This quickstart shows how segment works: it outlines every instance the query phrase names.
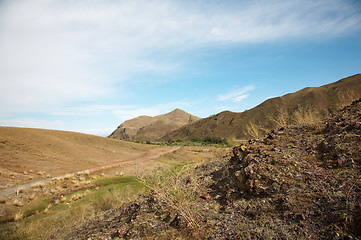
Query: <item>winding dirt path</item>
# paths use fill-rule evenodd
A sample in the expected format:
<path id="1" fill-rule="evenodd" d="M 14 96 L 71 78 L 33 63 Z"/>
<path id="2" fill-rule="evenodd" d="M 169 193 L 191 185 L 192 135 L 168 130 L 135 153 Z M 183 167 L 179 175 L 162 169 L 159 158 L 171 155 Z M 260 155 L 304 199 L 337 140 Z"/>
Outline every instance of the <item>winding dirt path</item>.
<path id="1" fill-rule="evenodd" d="M 51 178 L 37 180 L 23 184 L 12 187 L 6 189 L 0 190 L 0 198 L 5 197 L 9 195 L 14 194 L 21 189 L 27 189 L 32 187 L 32 186 L 44 184 L 48 183 L 54 180 L 68 177 L 72 177 L 77 175 L 88 174 L 99 171 L 101 171 L 124 165 L 131 163 L 137 163 L 157 158 L 161 156 L 162 155 L 173 152 L 179 149 L 180 148 L 178 145 L 177 147 L 173 147 L 172 149 L 165 151 L 161 151 L 164 150 L 160 148 L 156 149 L 150 149 L 146 156 L 136 158 L 131 160 L 119 162 L 114 163 L 100 167 L 84 170 L 55 177 Z"/>

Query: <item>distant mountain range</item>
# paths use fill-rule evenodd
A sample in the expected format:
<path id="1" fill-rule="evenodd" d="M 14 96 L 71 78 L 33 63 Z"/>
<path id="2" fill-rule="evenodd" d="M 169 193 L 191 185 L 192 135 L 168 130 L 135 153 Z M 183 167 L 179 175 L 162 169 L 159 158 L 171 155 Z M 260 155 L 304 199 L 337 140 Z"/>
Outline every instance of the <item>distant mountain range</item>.
<path id="1" fill-rule="evenodd" d="M 340 80 L 336 82 L 319 87 L 308 87 L 294 93 L 290 93 L 283 96 L 269 99 L 257 106 L 249 110 L 239 113 L 228 111 L 224 111 L 206 118 L 201 119 L 183 111 L 178 109 L 166 114 L 154 117 L 142 116 L 126 121 L 119 126 L 109 137 L 124 140 L 154 141 L 181 140 L 190 140 L 196 137 L 216 136 L 224 138 L 247 139 L 251 137 L 258 137 L 254 135 L 255 130 L 262 133 L 278 127 L 284 124 L 292 124 L 297 115 L 307 111 L 319 117 L 323 117 L 329 113 L 349 104 L 354 100 L 361 98 L 361 74 L 357 74 Z"/>
<path id="2" fill-rule="evenodd" d="M 192 123 L 200 119 L 199 117 L 190 114 L 180 109 L 176 109 L 171 112 L 153 117 L 147 116 L 140 116 L 130 120 L 123 122 L 109 137 L 109 138 L 132 141 L 155 141 L 159 139 L 169 133 L 180 128 L 181 127 Z"/>

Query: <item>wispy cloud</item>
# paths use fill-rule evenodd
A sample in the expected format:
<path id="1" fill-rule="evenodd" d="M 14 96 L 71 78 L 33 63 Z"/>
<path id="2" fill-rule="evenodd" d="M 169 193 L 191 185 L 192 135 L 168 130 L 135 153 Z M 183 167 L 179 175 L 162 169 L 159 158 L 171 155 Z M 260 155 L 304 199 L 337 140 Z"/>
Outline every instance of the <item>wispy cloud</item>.
<path id="1" fill-rule="evenodd" d="M 82 115 L 112 112 L 117 116 L 124 119 L 144 114 L 156 115 L 173 109 L 159 104 L 155 107 L 136 106 L 131 108 L 122 107 L 117 105 L 101 105 L 102 101 L 113 95 L 124 95 L 131 94 L 126 89 L 130 82 L 139 81 L 137 77 L 139 73 L 173 73 L 184 67 L 183 62 L 188 62 L 189 55 L 181 53 L 187 51 L 214 47 L 219 45 L 234 44 L 239 45 L 280 41 L 327 39 L 341 36 L 361 30 L 361 6 L 355 1 L 333 0 L 302 0 L 286 1 L 278 0 L 242 1 L 163 1 L 159 0 L 105 1 L 22 0 L 16 1 L 6 0 L 0 2 L 0 115 L 6 117 L 23 112 L 64 115 Z M 251 90 L 237 89 L 239 90 L 217 96 L 219 101 L 229 100 L 239 102 L 247 98 Z M 146 81 L 164 81 L 153 78 Z"/>
<path id="2" fill-rule="evenodd" d="M 182 49 L 196 48 L 208 43 L 245 43 L 264 42 L 287 39 L 328 38 L 333 37 L 360 29 L 361 23 L 360 7 L 350 1 L 335 0 L 325 1 L 317 0 L 275 1 L 228 1 L 224 2 L 158 1 L 139 0 L 133 1 L 24 1 L 1 1 L 0 6 L 0 101 L 10 104 L 9 109 L 21 108 L 28 109 L 79 100 L 98 99 L 112 93 L 115 82 L 124 84 L 131 79 L 134 72 L 145 71 L 171 71 L 179 67 L 176 56 L 171 56 L 165 60 L 155 57 L 160 54 L 176 55 Z"/>
<path id="3" fill-rule="evenodd" d="M 245 99 L 250 95 L 247 93 L 255 89 L 253 86 L 245 86 L 247 87 L 236 89 L 234 89 L 229 92 L 225 94 L 221 94 L 217 96 L 217 100 L 220 101 L 225 101 L 229 100 L 235 102 L 240 102 L 244 99 Z"/>
<path id="4" fill-rule="evenodd" d="M 101 115 L 115 112 L 124 110 L 125 111 L 131 110 L 137 107 L 138 106 L 132 105 L 102 105 L 96 104 L 94 105 L 75 106 L 73 107 L 63 107 L 49 112 L 48 114 L 58 116 L 90 116 Z"/>

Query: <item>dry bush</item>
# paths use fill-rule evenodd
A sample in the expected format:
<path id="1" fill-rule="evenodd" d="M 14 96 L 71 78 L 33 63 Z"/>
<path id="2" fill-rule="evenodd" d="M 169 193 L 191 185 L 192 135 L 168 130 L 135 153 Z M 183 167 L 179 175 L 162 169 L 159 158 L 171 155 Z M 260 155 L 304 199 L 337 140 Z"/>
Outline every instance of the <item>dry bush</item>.
<path id="1" fill-rule="evenodd" d="M 188 165 L 184 167 L 178 172 L 174 167 L 173 169 L 165 168 L 158 169 L 152 176 L 140 176 L 140 181 L 154 193 L 157 198 L 167 206 L 172 214 L 177 214 L 183 217 L 187 224 L 187 228 L 192 231 L 198 231 L 201 227 L 203 217 L 197 209 L 197 202 L 200 200 L 196 193 L 198 188 L 198 184 L 192 170 L 192 166 Z"/>
<path id="2" fill-rule="evenodd" d="M 311 106 L 307 105 L 308 106 L 299 106 L 293 113 L 291 122 L 296 125 L 309 126 L 313 127 L 320 126 L 321 124 L 321 115 L 316 109 Z"/>
<path id="3" fill-rule="evenodd" d="M 267 116 L 267 119 L 271 121 L 275 126 L 275 128 L 277 128 L 284 127 L 288 125 L 290 121 L 290 116 L 288 111 L 283 105 L 277 112 L 276 116 L 274 117 L 270 115 Z"/>
<path id="4" fill-rule="evenodd" d="M 229 138 L 228 141 L 228 142 L 231 147 L 236 146 L 240 145 L 239 144 L 239 142 L 236 138 L 236 137 L 233 136 Z"/>
<path id="5" fill-rule="evenodd" d="M 62 239 L 61 235 L 69 231 L 73 226 L 83 224 L 87 218 L 94 214 L 94 210 L 91 206 L 87 205 L 81 205 L 76 208 L 72 208 L 62 214 L 53 215 L 49 215 L 48 217 L 32 219 L 26 219 L 19 222 L 16 226 L 16 239 L 55 239 L 50 236 L 58 231 L 56 239 Z"/>
<path id="6" fill-rule="evenodd" d="M 111 191 L 107 191 L 99 197 L 97 196 L 93 199 L 92 204 L 92 205 L 96 211 L 104 211 L 118 207 L 122 205 L 125 201 L 126 197 L 122 191 L 113 190 Z"/>
<path id="7" fill-rule="evenodd" d="M 245 129 L 249 136 L 252 138 L 258 139 L 262 137 L 267 130 L 266 130 L 261 126 L 257 124 L 253 121 L 251 121 L 246 125 L 246 129 Z"/>
<path id="8" fill-rule="evenodd" d="M 22 212 L 18 212 L 16 213 L 15 213 L 14 217 L 14 221 L 18 221 L 22 220 L 24 215 L 23 214 Z"/>
<path id="9" fill-rule="evenodd" d="M 338 94 L 337 97 L 339 101 L 338 105 L 337 103 L 337 108 L 341 109 L 349 105 L 355 100 L 359 99 L 358 93 L 357 95 L 354 91 L 347 90 L 342 94 Z"/>
<path id="10" fill-rule="evenodd" d="M 16 198 L 12 201 L 12 205 L 18 207 L 23 207 L 24 205 L 21 201 L 21 200 Z"/>

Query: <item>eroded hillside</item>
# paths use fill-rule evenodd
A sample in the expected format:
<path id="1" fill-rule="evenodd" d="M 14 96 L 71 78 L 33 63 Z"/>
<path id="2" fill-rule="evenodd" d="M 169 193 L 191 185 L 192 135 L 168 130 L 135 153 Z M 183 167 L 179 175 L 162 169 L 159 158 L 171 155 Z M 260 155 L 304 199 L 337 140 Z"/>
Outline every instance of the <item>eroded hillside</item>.
<path id="1" fill-rule="evenodd" d="M 340 80 L 336 82 L 319 87 L 306 88 L 294 93 L 287 94 L 283 96 L 270 99 L 251 109 L 240 113 L 225 111 L 200 120 L 196 122 L 180 128 L 164 136 L 161 140 L 165 141 L 169 139 L 175 140 L 179 139 L 186 140 L 190 140 L 197 137 L 215 136 L 225 138 L 247 139 L 251 137 L 257 137 L 257 135 L 262 135 L 267 131 L 276 128 L 285 124 L 293 124 L 298 120 L 298 115 L 307 114 L 320 117 L 324 116 L 349 104 L 354 100 L 361 98 L 361 74 L 357 74 Z"/>
<path id="2" fill-rule="evenodd" d="M 352 239 L 361 237 L 361 179 L 360 175 L 361 165 L 361 98 L 317 124 L 305 124 L 282 127 L 269 133 L 264 138 L 249 140 L 247 144 L 234 148 L 232 157 L 228 156 L 216 161 L 185 167 L 179 171 L 161 171 L 157 174 L 143 180 L 150 189 L 149 194 L 140 196 L 137 200 L 123 205 L 119 208 L 98 214 L 93 220 L 73 231 L 65 239 L 175 239 L 339 239 Z"/>

